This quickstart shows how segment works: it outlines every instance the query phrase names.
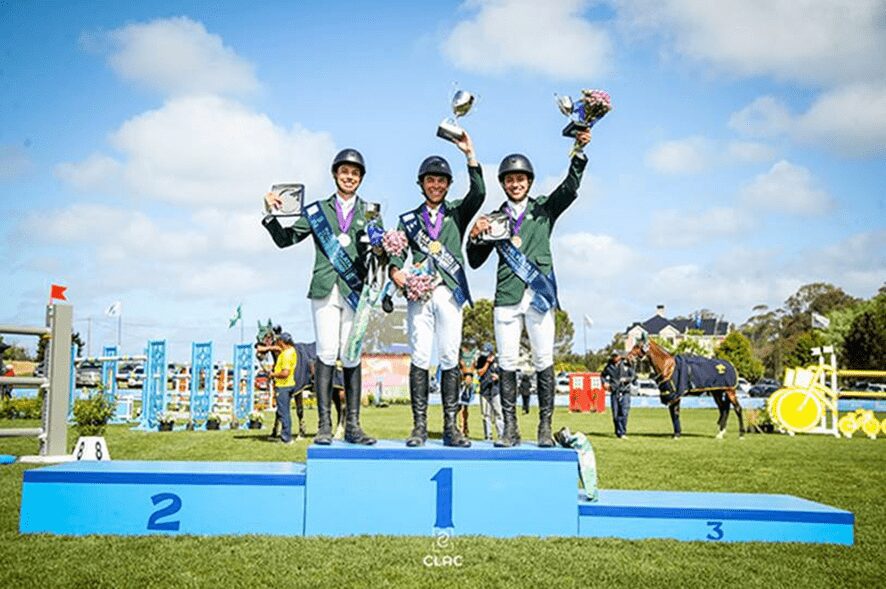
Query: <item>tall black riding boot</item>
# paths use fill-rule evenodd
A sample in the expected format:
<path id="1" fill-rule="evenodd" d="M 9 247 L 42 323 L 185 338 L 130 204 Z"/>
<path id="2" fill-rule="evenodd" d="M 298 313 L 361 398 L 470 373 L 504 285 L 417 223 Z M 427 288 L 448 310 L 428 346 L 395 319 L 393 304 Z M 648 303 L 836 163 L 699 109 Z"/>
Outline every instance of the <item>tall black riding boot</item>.
<path id="1" fill-rule="evenodd" d="M 362 384 L 361 375 L 361 368 L 359 365 L 352 368 L 345 367 L 344 372 L 346 403 L 346 414 L 345 441 L 353 444 L 370 445 L 375 444 L 377 440 L 367 435 L 360 426 L 359 416 L 361 403 Z"/>
<path id="2" fill-rule="evenodd" d="M 315 394 L 317 399 L 318 419 L 318 431 L 314 438 L 314 444 L 327 445 L 332 444 L 332 432 L 330 415 L 332 388 L 332 378 L 334 370 L 334 366 L 330 366 L 325 364 L 318 358 L 315 363 Z"/>
<path id="3" fill-rule="evenodd" d="M 459 388 L 459 369 L 456 367 L 451 369 L 442 371 L 441 376 L 441 393 L 443 405 L 444 428 L 443 437 L 443 442 L 445 446 L 461 447 L 471 447 L 471 441 L 464 437 L 457 427 L 457 420 Z"/>
<path id="4" fill-rule="evenodd" d="M 501 376 L 500 394 L 504 424 L 504 432 L 500 439 L 493 444 L 497 447 L 510 447 L 520 445 L 520 437 L 516 414 L 516 371 L 502 371 Z"/>
<path id="5" fill-rule="evenodd" d="M 428 371 L 420 368 L 410 363 L 409 384 L 409 389 L 413 415 L 414 427 L 405 444 L 409 447 L 415 447 L 424 445 L 427 439 L 427 415 L 429 388 L 428 378 Z"/>
<path id="6" fill-rule="evenodd" d="M 539 422 L 537 434 L 537 446 L 547 448 L 554 446 L 554 441 L 552 437 L 552 417 L 554 409 L 554 400 L 555 396 L 554 385 L 554 378 L 553 365 L 537 373 L 537 383 L 539 407 Z"/>

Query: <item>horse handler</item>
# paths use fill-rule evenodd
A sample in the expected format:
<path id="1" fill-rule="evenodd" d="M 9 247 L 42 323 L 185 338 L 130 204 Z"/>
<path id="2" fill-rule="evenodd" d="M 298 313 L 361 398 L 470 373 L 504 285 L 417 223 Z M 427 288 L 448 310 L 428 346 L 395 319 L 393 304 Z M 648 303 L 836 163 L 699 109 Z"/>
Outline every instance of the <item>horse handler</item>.
<path id="1" fill-rule="evenodd" d="M 319 424 L 314 444 L 331 445 L 333 437 L 330 414 L 333 372 L 337 358 L 343 358 L 366 273 L 365 263 L 369 242 L 366 232 L 366 202 L 356 194 L 367 170 L 362 155 L 356 149 L 344 149 L 335 156 L 331 167 L 337 190 L 331 197 L 309 204 L 292 227 L 283 228 L 275 216 L 268 215 L 261 221 L 279 248 L 288 247 L 311 236 L 315 245 L 315 261 L 308 296 L 311 300 L 318 358 L 315 367 L 315 378 Z M 359 354 L 354 361 L 343 363 L 346 399 L 346 418 L 345 441 L 356 444 L 371 445 L 377 441 L 362 430 L 359 420 L 362 386 Z M 270 192 L 264 198 L 266 212 L 281 207 L 282 201 L 277 194 Z"/>
<path id="2" fill-rule="evenodd" d="M 554 404 L 553 352 L 555 331 L 554 311 L 559 305 L 550 244 L 553 227 L 557 219 L 576 198 L 587 159 L 581 150 L 590 142 L 590 130 L 579 132 L 575 140 L 579 149 L 572 158 L 566 179 L 548 196 L 533 198 L 528 196 L 534 177 L 534 170 L 528 158 L 520 154 L 508 155 L 500 164 L 498 178 L 508 199 L 498 210 L 509 218 L 511 238 L 492 242 L 478 239 L 490 229 L 489 218 L 481 217 L 472 228 L 466 254 L 472 268 L 479 268 L 495 248 L 499 255 L 494 313 L 494 327 L 501 371 L 501 401 L 505 424 L 503 437 L 494 444 L 500 447 L 511 447 L 521 443 L 516 415 L 517 371 L 521 335 L 524 325 L 529 336 L 533 364 L 536 371 L 539 404 L 538 447 L 554 447 L 551 425 Z"/>
<path id="3" fill-rule="evenodd" d="M 431 266 L 441 280 L 427 300 L 410 301 L 406 312 L 411 353 L 409 385 L 414 427 L 406 443 L 409 447 L 423 446 L 427 439 L 427 412 L 429 389 L 428 373 L 433 344 L 436 339 L 441 373 L 441 392 L 444 419 L 443 442 L 446 446 L 469 447 L 471 442 L 458 431 L 456 420 L 459 390 L 459 346 L 462 335 L 462 306 L 472 303 L 463 265 L 462 245 L 469 224 L 485 199 L 485 186 L 471 139 L 465 131 L 463 138 L 455 144 L 466 155 L 470 185 L 467 195 L 461 200 L 445 201 L 452 182 L 452 172 L 448 162 L 441 156 L 430 156 L 421 163 L 418 172 L 418 182 L 425 200 L 420 206 L 401 215 L 398 228 L 407 235 L 413 264 Z M 406 256 L 405 250 L 401 257 L 392 256 L 389 271 L 390 279 L 401 289 L 406 286 L 408 274 L 403 270 Z"/>
<path id="4" fill-rule="evenodd" d="M 622 439 L 627 437 L 627 424 L 630 407 L 630 399 L 631 385 L 637 382 L 636 374 L 630 361 L 614 351 L 603 371 L 603 379 L 605 388 L 611 392 L 611 409 L 616 438 Z"/>

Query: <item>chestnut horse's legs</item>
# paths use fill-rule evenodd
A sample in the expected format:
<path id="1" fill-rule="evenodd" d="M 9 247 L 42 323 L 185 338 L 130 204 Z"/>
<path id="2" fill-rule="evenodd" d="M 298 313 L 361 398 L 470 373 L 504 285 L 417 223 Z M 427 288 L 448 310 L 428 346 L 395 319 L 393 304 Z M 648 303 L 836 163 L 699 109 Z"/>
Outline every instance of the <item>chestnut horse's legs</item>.
<path id="1" fill-rule="evenodd" d="M 730 403 L 731 403 L 738 419 L 739 425 L 739 437 L 743 438 L 744 434 L 743 417 L 742 409 L 735 390 L 734 388 L 726 389 L 726 394 Z"/>
<path id="2" fill-rule="evenodd" d="M 673 436 L 675 440 L 681 436 L 680 409 L 680 400 L 678 399 L 673 403 L 668 406 L 669 411 L 673 427 L 674 432 Z"/>

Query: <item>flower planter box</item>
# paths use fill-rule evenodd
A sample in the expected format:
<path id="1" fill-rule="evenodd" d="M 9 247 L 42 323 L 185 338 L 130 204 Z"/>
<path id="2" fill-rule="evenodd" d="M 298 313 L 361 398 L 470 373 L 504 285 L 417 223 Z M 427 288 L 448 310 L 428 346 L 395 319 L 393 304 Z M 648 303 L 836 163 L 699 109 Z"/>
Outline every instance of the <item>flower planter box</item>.
<path id="1" fill-rule="evenodd" d="M 220 428 L 220 423 L 215 421 L 208 421 L 206 424 L 206 429 L 209 430 L 219 430 Z"/>
<path id="2" fill-rule="evenodd" d="M 174 423 L 169 422 L 171 423 L 160 423 L 158 426 L 158 431 L 172 431 L 173 429 Z"/>
<path id="3" fill-rule="evenodd" d="M 257 430 L 258 429 L 262 429 L 263 425 L 261 422 L 252 421 L 248 421 L 248 428 Z"/>

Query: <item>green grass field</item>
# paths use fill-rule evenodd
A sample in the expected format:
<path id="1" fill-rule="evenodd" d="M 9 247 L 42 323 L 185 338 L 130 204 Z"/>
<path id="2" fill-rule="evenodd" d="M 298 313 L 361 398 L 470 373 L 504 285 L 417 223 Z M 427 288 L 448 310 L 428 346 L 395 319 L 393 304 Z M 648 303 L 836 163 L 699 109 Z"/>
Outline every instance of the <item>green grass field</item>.
<path id="1" fill-rule="evenodd" d="M 850 510 L 856 517 L 856 544 L 851 547 L 798 544 L 721 544 L 651 540 L 634 542 L 618 540 L 456 537 L 450 551 L 463 557 L 461 568 L 425 568 L 421 560 L 431 549 L 431 538 L 356 537 L 347 539 L 246 537 L 85 537 L 21 536 L 17 534 L 23 465 L 0 466 L 0 587 L 262 587 L 267 586 L 394 587 L 598 587 L 873 587 L 883 582 L 886 565 L 886 440 L 842 440 L 821 436 L 750 435 L 739 441 L 733 414 L 727 440 L 714 440 L 716 414 L 713 410 L 683 410 L 684 436 L 676 442 L 669 437 L 670 423 L 665 410 L 638 409 L 631 412 L 628 440 L 616 440 L 612 434 L 609 415 L 574 415 L 558 409 L 554 424 L 589 433 L 596 448 L 601 488 L 778 493 L 791 494 Z M 287 446 L 265 442 L 266 431 L 139 433 L 115 425 L 105 434 L 113 459 L 304 461 L 308 440 Z M 363 409 L 366 431 L 383 438 L 404 438 L 412 427 L 409 407 L 397 406 L 381 409 Z M 0 438 L 0 454 L 35 454 L 35 440 Z M 520 417 L 524 438 L 534 438 L 536 413 Z M 230 509 L 253 509 L 272 513 L 284 505 L 232 505 Z M 477 409 L 470 415 L 473 436 L 482 432 Z M 440 407 L 431 407 L 431 423 L 439 436 Z M 316 412 L 308 411 L 309 432 L 315 430 Z M 32 424 L 0 421 L 0 427 L 24 427 Z M 526 497 L 526 509 L 535 509 L 533 497 Z M 477 502 L 495 501 L 495 497 L 476 497 Z"/>

